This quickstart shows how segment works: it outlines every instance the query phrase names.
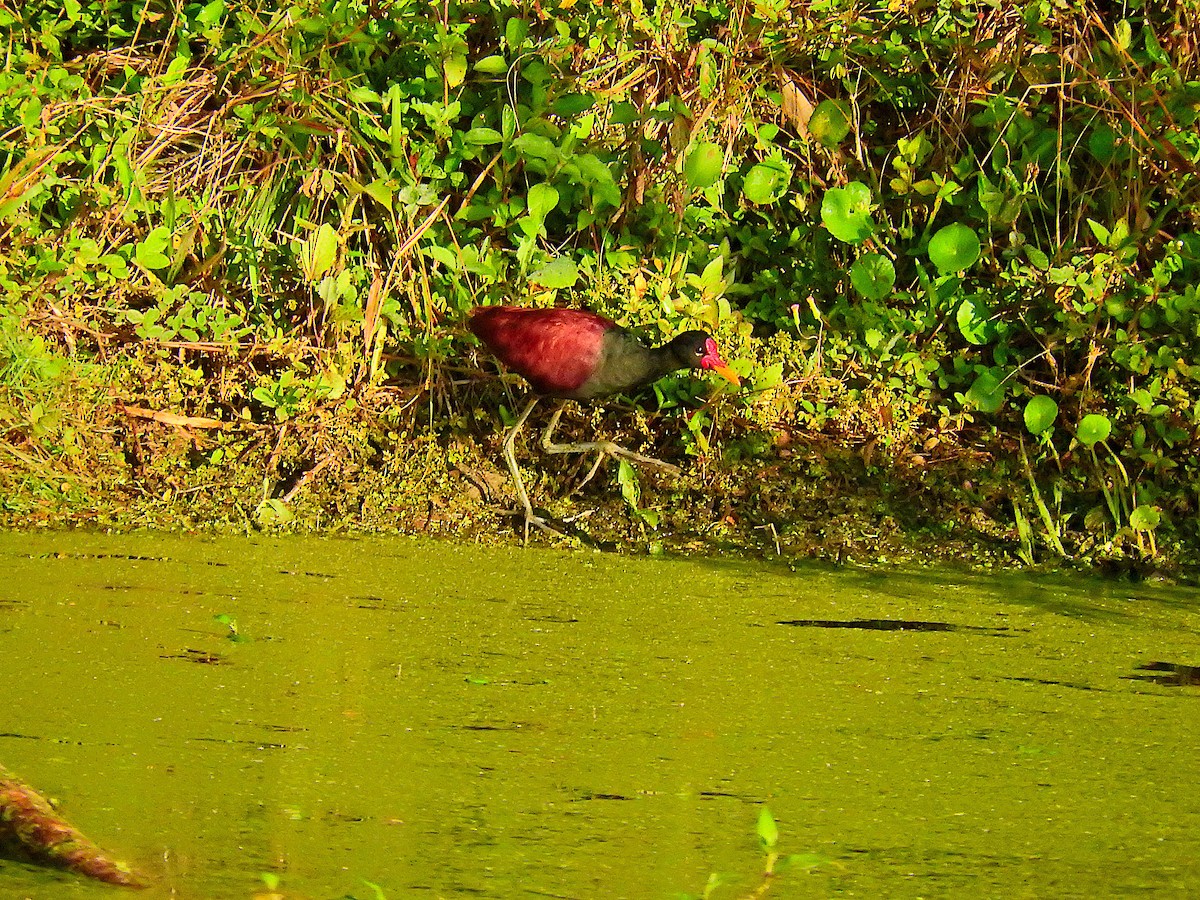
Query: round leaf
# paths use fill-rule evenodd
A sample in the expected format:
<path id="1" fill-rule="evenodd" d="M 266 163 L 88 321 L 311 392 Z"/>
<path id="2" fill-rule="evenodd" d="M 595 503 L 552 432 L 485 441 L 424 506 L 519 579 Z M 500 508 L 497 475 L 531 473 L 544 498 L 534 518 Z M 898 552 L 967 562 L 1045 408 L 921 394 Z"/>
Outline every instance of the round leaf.
<path id="1" fill-rule="evenodd" d="M 978 237 L 972 229 L 960 223 L 955 223 L 939 229 L 931 239 L 928 248 L 929 257 L 941 274 L 945 274 L 962 271 L 975 263 L 979 259 L 981 247 Z"/>
<path id="2" fill-rule="evenodd" d="M 540 269 L 529 276 L 531 281 L 548 288 L 567 288 L 574 285 L 578 277 L 578 270 L 575 262 L 567 257 L 557 257 Z"/>
<path id="3" fill-rule="evenodd" d="M 169 265 L 170 259 L 166 252 L 171 241 L 171 232 L 166 226 L 157 226 L 144 239 L 135 246 L 134 255 L 135 261 L 144 267 L 150 269 L 162 269 Z"/>
<path id="4" fill-rule="evenodd" d="M 984 371 L 978 377 L 967 393 L 967 399 L 980 411 L 989 414 L 994 414 L 999 410 L 1003 403 L 1005 391 L 1004 386 L 994 374 L 988 371 Z"/>
<path id="5" fill-rule="evenodd" d="M 1031 434 L 1039 435 L 1051 428 L 1055 422 L 1058 412 L 1058 405 L 1050 396 L 1040 395 L 1030 399 L 1024 410 L 1024 423 Z"/>
<path id="6" fill-rule="evenodd" d="M 1086 446 L 1093 447 L 1097 442 L 1105 440 L 1111 432 L 1111 422 L 1105 415 L 1092 413 L 1084 416 L 1077 427 L 1076 436 L 1079 441 Z"/>
<path id="7" fill-rule="evenodd" d="M 689 154 L 684 164 L 684 174 L 689 187 L 694 190 L 706 188 L 717 182 L 721 175 L 723 166 L 723 154 L 720 147 L 713 143 L 700 143 L 695 146 Z"/>
<path id="8" fill-rule="evenodd" d="M 841 188 L 834 188 L 827 191 L 823 199 L 821 209 L 822 222 L 833 235 L 843 241 L 854 244 L 861 243 L 874 231 L 874 223 L 870 214 L 871 193 L 869 187 L 859 182 L 852 182 Z"/>
<path id="9" fill-rule="evenodd" d="M 825 100 L 817 105 L 808 123 L 808 128 L 813 137 L 827 148 L 833 149 L 848 135 L 851 125 L 850 108 L 843 100 Z"/>
<path id="10" fill-rule="evenodd" d="M 747 173 L 743 185 L 743 194 L 753 203 L 763 205 L 773 203 L 785 194 L 791 178 L 791 169 L 780 157 L 774 157 L 757 164 Z"/>
<path id="11" fill-rule="evenodd" d="M 888 294 L 894 285 L 896 276 L 893 263 L 885 256 L 875 253 L 867 253 L 857 259 L 850 269 L 851 282 L 856 290 L 864 297 L 871 300 L 880 300 Z"/>
<path id="12" fill-rule="evenodd" d="M 1139 505 L 1132 510 L 1129 517 L 1129 525 L 1136 531 L 1143 531 L 1147 532 L 1155 530 L 1160 522 L 1160 513 L 1155 507 L 1144 505 Z"/>
<path id="13" fill-rule="evenodd" d="M 967 297 L 959 304 L 956 314 L 956 320 L 960 331 L 969 342 L 976 345 L 981 345 L 987 343 L 992 331 L 990 319 L 990 310 L 981 298 Z"/>

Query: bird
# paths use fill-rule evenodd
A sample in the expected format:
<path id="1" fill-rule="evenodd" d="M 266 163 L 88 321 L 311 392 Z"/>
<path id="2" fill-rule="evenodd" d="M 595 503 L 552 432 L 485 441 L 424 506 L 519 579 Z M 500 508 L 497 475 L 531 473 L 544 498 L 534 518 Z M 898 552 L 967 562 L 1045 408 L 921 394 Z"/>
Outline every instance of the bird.
<path id="1" fill-rule="evenodd" d="M 503 455 L 525 517 L 525 543 L 531 524 L 545 531 L 556 531 L 541 517 L 534 513 L 516 461 L 514 441 L 541 397 L 561 400 L 539 441 L 545 453 L 597 453 L 597 460 L 581 485 L 591 478 L 608 455 L 644 465 L 652 465 L 677 473 L 676 466 L 629 450 L 609 441 L 556 444 L 551 438 L 568 400 L 591 401 L 639 388 L 679 369 L 711 370 L 735 385 L 741 385 L 738 375 L 722 360 L 716 343 L 706 331 L 688 330 L 659 347 L 650 347 L 611 320 L 587 310 L 559 308 L 529 308 L 501 305 L 475 307 L 470 314 L 467 327 L 505 367 L 523 376 L 532 388 L 530 399 L 503 439 Z"/>

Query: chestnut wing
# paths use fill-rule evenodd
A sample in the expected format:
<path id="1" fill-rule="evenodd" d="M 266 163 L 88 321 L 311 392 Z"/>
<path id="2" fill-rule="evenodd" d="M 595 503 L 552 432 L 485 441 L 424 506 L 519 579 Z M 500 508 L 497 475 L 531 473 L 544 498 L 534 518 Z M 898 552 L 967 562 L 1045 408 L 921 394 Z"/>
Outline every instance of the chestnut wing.
<path id="1" fill-rule="evenodd" d="M 569 397 L 582 388 L 594 372 L 602 354 L 605 335 L 618 326 L 603 317 L 586 311 L 559 309 L 529 309 L 510 307 L 482 307 L 472 314 L 469 326 L 505 366 L 525 377 L 537 392 L 550 396 Z"/>

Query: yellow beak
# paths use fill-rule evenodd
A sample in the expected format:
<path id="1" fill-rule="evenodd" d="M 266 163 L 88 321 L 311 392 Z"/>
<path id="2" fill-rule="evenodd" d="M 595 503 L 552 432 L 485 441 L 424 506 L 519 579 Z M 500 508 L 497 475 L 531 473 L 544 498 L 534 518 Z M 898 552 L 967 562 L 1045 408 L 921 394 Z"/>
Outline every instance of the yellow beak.
<path id="1" fill-rule="evenodd" d="M 740 386 L 740 378 L 732 368 L 727 365 L 717 365 L 710 370 L 717 373 L 735 386 Z"/>

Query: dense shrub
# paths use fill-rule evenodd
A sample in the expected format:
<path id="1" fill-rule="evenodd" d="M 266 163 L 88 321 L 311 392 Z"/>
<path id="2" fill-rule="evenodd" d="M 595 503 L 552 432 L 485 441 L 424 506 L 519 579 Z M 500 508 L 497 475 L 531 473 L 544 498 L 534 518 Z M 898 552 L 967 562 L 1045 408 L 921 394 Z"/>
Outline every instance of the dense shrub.
<path id="1" fill-rule="evenodd" d="M 470 305 L 491 301 L 586 303 L 624 321 L 666 334 L 694 318 L 715 329 L 754 383 L 747 418 L 768 430 L 823 432 L 896 461 L 984 445 L 1010 474 L 1012 512 L 1027 559 L 1039 544 L 1064 553 L 1063 536 L 1153 553 L 1155 532 L 1195 539 L 1200 211 L 1200 28 L 1189 4 L 1103 6 L 1042 2 L 634 2 L 628 4 L 310 0 L 296 5 L 182 4 L 70 1 L 0 10 L 10 49 L 0 81 L 0 275 L 6 303 L 3 414 L 14 448 L 34 440 L 30 363 L 56 351 L 84 364 L 138 343 L 187 359 L 220 348 L 252 366 L 246 388 L 203 412 L 277 422 L 403 373 L 417 359 L 427 388 L 465 344 L 455 324 Z M 677 384 L 661 400 L 687 400 Z"/>

